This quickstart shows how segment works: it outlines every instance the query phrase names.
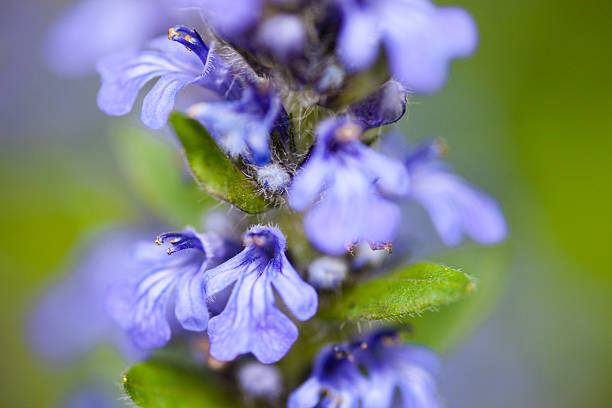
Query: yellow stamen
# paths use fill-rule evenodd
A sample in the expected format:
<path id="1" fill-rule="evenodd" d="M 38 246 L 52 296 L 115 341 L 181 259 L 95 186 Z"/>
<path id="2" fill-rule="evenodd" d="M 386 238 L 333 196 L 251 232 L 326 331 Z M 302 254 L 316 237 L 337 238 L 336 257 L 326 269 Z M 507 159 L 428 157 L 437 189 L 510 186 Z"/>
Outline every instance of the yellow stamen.
<path id="1" fill-rule="evenodd" d="M 176 37 L 180 37 L 181 35 L 182 34 L 174 30 L 174 28 L 170 28 L 168 32 L 168 38 L 169 40 L 173 40 Z"/>

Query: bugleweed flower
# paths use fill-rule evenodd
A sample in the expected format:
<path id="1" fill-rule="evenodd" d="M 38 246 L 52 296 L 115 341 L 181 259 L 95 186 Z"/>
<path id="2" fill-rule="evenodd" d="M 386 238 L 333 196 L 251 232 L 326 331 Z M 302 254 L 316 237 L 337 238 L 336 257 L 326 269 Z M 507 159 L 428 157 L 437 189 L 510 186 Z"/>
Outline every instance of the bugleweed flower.
<path id="1" fill-rule="evenodd" d="M 178 0 L 178 5 L 194 7 L 200 11 L 207 23 L 210 23 L 220 35 L 226 39 L 235 39 L 244 34 L 257 23 L 262 12 L 263 4 L 266 0 Z"/>
<path id="2" fill-rule="evenodd" d="M 135 230 L 121 229 L 100 232 L 81 248 L 78 260 L 67 275 L 43 293 L 34 306 L 28 322 L 28 336 L 35 353 L 52 363 L 70 363 L 83 356 L 97 345 L 105 342 L 113 343 L 127 360 L 137 360 L 144 357 L 143 352 L 135 348 L 122 330 L 105 311 L 105 299 L 109 288 L 123 277 L 137 272 L 138 268 L 126 249 L 131 247 L 135 239 L 139 239 L 144 233 Z"/>
<path id="3" fill-rule="evenodd" d="M 250 362 L 240 367 L 237 375 L 240 388 L 249 397 L 261 398 L 273 400 L 279 397 L 282 390 L 282 378 L 279 369 L 272 365 L 266 365 L 255 362 Z"/>
<path id="4" fill-rule="evenodd" d="M 348 110 L 348 115 L 360 124 L 365 129 L 371 129 L 390 124 L 396 122 L 403 117 L 406 111 L 406 107 L 408 91 L 397 81 L 391 80 L 382 85 L 380 89 L 363 100 L 351 105 Z"/>
<path id="5" fill-rule="evenodd" d="M 177 26 L 169 30 L 168 38 L 176 42 L 171 42 L 162 37 L 150 42 L 150 49 L 145 51 L 124 53 L 105 58 L 97 66 L 102 79 L 102 85 L 98 94 L 98 104 L 101 110 L 110 115 L 123 115 L 131 111 L 133 105 L 141 89 L 151 80 L 159 78 L 153 87 L 144 98 L 141 117 L 144 124 L 152 129 L 158 129 L 164 126 L 174 105 L 177 93 L 188 84 L 194 84 L 213 92 L 217 98 L 228 100 L 238 99 L 241 94 L 241 84 L 233 74 L 230 66 L 207 45 L 196 31 L 181 26 Z"/>
<path id="6" fill-rule="evenodd" d="M 291 58 L 299 56 L 303 54 L 306 43 L 306 30 L 301 21 L 298 17 L 287 14 L 279 14 L 267 19 L 259 28 L 256 35 L 256 42 L 258 46 L 262 48 L 281 61 L 290 61 Z"/>
<path id="7" fill-rule="evenodd" d="M 344 260 L 337 258 L 324 256 L 316 259 L 308 266 L 308 279 L 311 284 L 320 289 L 337 290 L 346 278 L 348 273 L 348 265 Z"/>
<path id="8" fill-rule="evenodd" d="M 436 386 L 433 375 L 437 372 L 439 365 L 438 357 L 430 350 L 417 346 L 400 344 L 395 333 L 384 331 L 373 334 L 358 342 L 333 346 L 324 348 L 316 359 L 311 377 L 289 396 L 288 408 L 314 408 L 318 407 L 343 408 L 361 407 L 366 408 L 392 408 L 396 389 L 400 391 L 401 406 L 408 408 L 437 408 L 441 406 L 437 398 Z"/>
<path id="9" fill-rule="evenodd" d="M 440 237 L 445 244 L 451 246 L 459 244 L 465 235 L 482 244 L 491 245 L 503 241 L 507 235 L 507 225 L 499 204 L 491 197 L 479 191 L 453 172 L 438 159 L 444 150 L 444 146 L 438 141 L 430 141 L 414 151 L 404 162 L 410 175 L 411 183 L 408 197 L 420 203 L 427 211 Z"/>
<path id="10" fill-rule="evenodd" d="M 473 53 L 477 44 L 477 31 L 471 16 L 462 9 L 454 7 L 437 7 L 429 0 L 336 0 L 341 10 L 342 20 L 337 46 L 337 54 L 349 70 L 362 70 L 372 65 L 378 57 L 380 42 L 384 45 L 392 75 L 411 91 L 423 93 L 435 92 L 442 86 L 446 78 L 448 65 L 451 59 L 468 56 Z"/>
<path id="11" fill-rule="evenodd" d="M 191 228 L 187 228 L 181 233 L 167 233 L 159 236 L 155 244 L 162 245 L 167 241 L 171 244 L 165 251 L 155 245 L 148 243 L 140 243 L 134 256 L 145 272 L 134 278 L 118 282 L 111 288 L 107 301 L 107 308 L 116 321 L 123 327 L 136 345 L 142 349 L 160 347 L 167 343 L 171 336 L 171 329 L 167 314 L 167 308 L 172 304 L 174 308 L 174 315 L 183 328 L 190 331 L 204 331 L 207 327 L 209 316 L 205 286 L 205 272 L 209 264 L 209 260 L 222 259 L 227 257 L 233 246 L 214 233 L 198 234 Z"/>
<path id="12" fill-rule="evenodd" d="M 294 210 L 303 211 L 316 202 L 304 218 L 304 229 L 309 239 L 317 249 L 331 255 L 341 255 L 361 242 L 367 242 L 375 249 L 388 248 L 397 231 L 400 220 L 400 211 L 398 206 L 385 198 L 381 194 L 404 194 L 408 192 L 408 174 L 400 162 L 386 157 L 363 144 L 359 139 L 362 133 L 362 127 L 348 118 L 331 118 L 319 124 L 316 133 L 317 140 L 310 157 L 295 177 L 290 188 L 288 198 L 289 204 Z"/>
<path id="13" fill-rule="evenodd" d="M 203 123 L 218 143 L 233 159 L 241 155 L 246 161 L 261 165 L 268 163 L 270 159 L 269 136 L 279 116 L 283 110 L 279 96 L 270 90 L 255 86 L 243 90 L 242 96 L 239 100 L 227 102 L 202 102 L 191 106 L 188 110 L 188 115 Z"/>
<path id="14" fill-rule="evenodd" d="M 173 19 L 178 16 L 178 11 L 169 0 L 80 0 L 74 4 L 69 6 L 65 11 L 51 26 L 44 37 L 44 52 L 45 60 L 54 72 L 67 76 L 76 76 L 93 73 L 96 63 L 103 57 L 122 51 L 140 47 L 147 41 L 163 33 Z M 130 27 L 129 36 L 125 32 L 125 27 Z M 87 46 L 82 46 L 85 40 Z"/>
<path id="15" fill-rule="evenodd" d="M 210 297 L 235 283 L 225 309 L 221 313 L 210 320 L 208 328 L 211 356 L 218 360 L 229 361 L 242 354 L 251 352 L 261 362 L 266 364 L 278 361 L 286 354 L 298 336 L 298 330 L 294 323 L 275 306 L 273 287 L 288 308 L 299 321 L 309 320 L 316 313 L 318 301 L 316 291 L 302 280 L 285 255 L 286 241 L 281 231 L 275 227 L 254 226 L 244 236 L 244 250 L 226 262 L 208 271 L 207 276 L 207 291 Z"/>

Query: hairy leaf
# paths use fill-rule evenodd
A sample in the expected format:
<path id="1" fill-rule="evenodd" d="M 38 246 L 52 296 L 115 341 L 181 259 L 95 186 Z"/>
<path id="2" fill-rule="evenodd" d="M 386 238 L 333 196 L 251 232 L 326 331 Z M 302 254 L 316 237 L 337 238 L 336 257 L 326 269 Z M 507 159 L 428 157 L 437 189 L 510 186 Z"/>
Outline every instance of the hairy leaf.
<path id="1" fill-rule="evenodd" d="M 234 205 L 245 212 L 253 214 L 263 212 L 272 205 L 258 193 L 256 187 L 232 162 L 217 144 L 206 129 L 198 122 L 175 111 L 171 116 L 170 121 L 183 146 L 188 163 L 197 182 L 211 195 Z"/>
<path id="2" fill-rule="evenodd" d="M 329 318 L 352 321 L 367 320 L 384 320 L 388 319 L 403 320 L 422 312 L 457 300 L 474 290 L 475 284 L 471 277 L 462 272 L 438 265 L 429 263 L 420 263 L 407 267 L 402 267 L 384 276 L 358 285 L 348 290 L 333 304 L 325 315 Z"/>

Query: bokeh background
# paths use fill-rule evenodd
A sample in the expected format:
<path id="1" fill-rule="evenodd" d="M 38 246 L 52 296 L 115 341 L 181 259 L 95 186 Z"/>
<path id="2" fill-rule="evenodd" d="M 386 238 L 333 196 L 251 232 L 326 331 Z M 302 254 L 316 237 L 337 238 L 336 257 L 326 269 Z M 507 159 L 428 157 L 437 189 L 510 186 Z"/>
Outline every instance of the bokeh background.
<path id="1" fill-rule="evenodd" d="M 448 86 L 436 96 L 414 98 L 402 127 L 410 137 L 441 136 L 450 144 L 449 161 L 470 181 L 497 197 L 504 206 L 511 228 L 503 287 L 493 309 L 476 329 L 448 351 L 440 381 L 449 407 L 609 407 L 612 396 L 612 329 L 611 212 L 612 206 L 612 47 L 612 3 L 605 0 L 576 1 L 572 0 L 456 0 L 443 2 L 464 6 L 477 18 L 482 42 L 475 57 L 455 63 Z M 146 204 L 133 193 L 119 167 L 108 133 L 110 121 L 98 111 L 94 100 L 99 81 L 94 75 L 80 80 L 60 79 L 46 71 L 39 49 L 47 27 L 70 1 L 3 0 L 0 15 L 0 189 L 1 269 L 0 316 L 0 407 L 54 407 L 78 384 L 101 379 L 119 382 L 107 373 L 120 371 L 124 365 L 110 349 L 102 348 L 74 367 L 51 367 L 31 352 L 25 337 L 25 321 L 33 300 L 70 265 L 75 243 L 92 228 L 111 223 L 143 224 L 151 220 Z"/>

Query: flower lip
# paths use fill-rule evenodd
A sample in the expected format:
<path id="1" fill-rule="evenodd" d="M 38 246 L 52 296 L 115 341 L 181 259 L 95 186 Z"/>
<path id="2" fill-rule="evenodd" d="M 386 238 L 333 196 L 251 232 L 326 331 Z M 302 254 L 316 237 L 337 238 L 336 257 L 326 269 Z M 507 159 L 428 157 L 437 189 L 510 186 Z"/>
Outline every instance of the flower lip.
<path id="1" fill-rule="evenodd" d="M 166 251 L 168 255 L 172 255 L 174 253 L 190 248 L 199 250 L 205 253 L 201 240 L 194 235 L 190 235 L 186 233 L 177 233 L 171 232 L 169 233 L 160 234 L 156 239 L 155 244 L 160 246 L 165 243 L 166 240 L 169 240 L 170 246 Z"/>
<path id="2" fill-rule="evenodd" d="M 209 48 L 205 43 L 198 32 L 194 29 L 190 29 L 184 26 L 176 25 L 178 26 L 171 27 L 168 31 L 168 39 L 179 43 L 186 47 L 190 51 L 194 52 L 199 57 L 202 62 L 206 65 L 209 49 Z"/>
<path id="3" fill-rule="evenodd" d="M 255 230 L 256 231 L 251 230 L 245 234 L 244 245 L 248 247 L 255 247 L 262 250 L 266 255 L 270 257 L 274 257 L 279 250 L 281 250 L 279 241 L 277 237 L 271 232 L 264 230 L 259 231 Z"/>

